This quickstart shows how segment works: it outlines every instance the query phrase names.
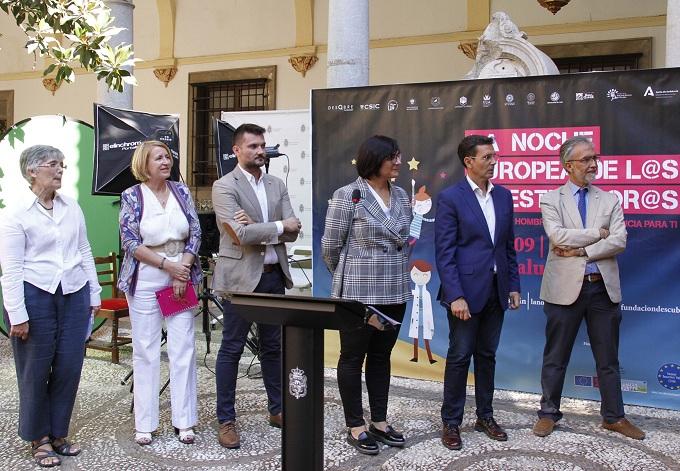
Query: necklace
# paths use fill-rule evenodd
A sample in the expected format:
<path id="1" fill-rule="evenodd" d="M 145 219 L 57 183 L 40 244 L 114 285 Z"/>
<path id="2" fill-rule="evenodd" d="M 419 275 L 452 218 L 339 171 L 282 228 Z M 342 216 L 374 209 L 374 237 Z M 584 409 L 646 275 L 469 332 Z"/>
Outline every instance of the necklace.
<path id="1" fill-rule="evenodd" d="M 147 188 L 153 193 L 162 208 L 165 208 L 167 203 L 170 191 L 166 183 L 161 191 L 157 191 L 151 187 L 147 184 Z"/>
<path id="2" fill-rule="evenodd" d="M 44 205 L 38 200 L 37 199 L 37 203 L 43 208 L 48 211 L 52 211 L 53 210 L 53 206 L 48 208 Z"/>
<path id="3" fill-rule="evenodd" d="M 164 190 L 160 195 L 156 194 L 157 199 L 162 207 L 165 208 L 168 200 L 169 192 L 166 185 Z"/>

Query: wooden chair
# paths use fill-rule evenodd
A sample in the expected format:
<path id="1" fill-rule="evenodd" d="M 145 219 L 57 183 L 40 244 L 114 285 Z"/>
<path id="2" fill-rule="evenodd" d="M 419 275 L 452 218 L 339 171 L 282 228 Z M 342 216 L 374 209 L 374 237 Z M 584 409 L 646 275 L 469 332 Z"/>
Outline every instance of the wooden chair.
<path id="1" fill-rule="evenodd" d="M 85 347 L 110 352 L 112 353 L 111 362 L 115 364 L 119 364 L 119 347 L 131 343 L 132 339 L 128 337 L 119 336 L 119 319 L 129 316 L 128 304 L 126 298 L 118 291 L 117 286 L 118 277 L 117 256 L 115 252 L 111 252 L 108 256 L 94 258 L 100 285 L 104 288 L 110 285 L 112 298 L 103 298 L 100 310 L 97 317 L 107 319 L 111 321 L 111 342 L 102 340 L 90 339 Z"/>

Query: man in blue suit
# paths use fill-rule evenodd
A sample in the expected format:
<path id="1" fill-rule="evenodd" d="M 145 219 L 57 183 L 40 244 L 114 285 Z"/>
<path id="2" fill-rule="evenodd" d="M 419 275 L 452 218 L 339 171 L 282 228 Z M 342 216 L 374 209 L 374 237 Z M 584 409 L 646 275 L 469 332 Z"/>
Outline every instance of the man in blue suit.
<path id="1" fill-rule="evenodd" d="M 477 418 L 475 429 L 495 440 L 507 441 L 507 433 L 494 421 L 492 403 L 494 390 L 495 356 L 499 341 L 505 309 L 518 309 L 520 300 L 520 283 L 514 246 L 513 205 L 511 193 L 505 188 L 490 182 L 498 158 L 491 138 L 478 135 L 464 137 L 458 147 L 458 156 L 467 173 L 465 178 L 441 192 L 438 198 L 435 227 L 436 262 L 441 283 L 438 299 L 449 311 L 449 344 L 445 370 L 443 403 L 441 411 L 443 424 L 442 443 L 449 449 L 458 450 L 462 448 L 459 426 L 462 421 L 466 396 L 466 384 L 471 357 L 474 356 L 475 397 Z"/>

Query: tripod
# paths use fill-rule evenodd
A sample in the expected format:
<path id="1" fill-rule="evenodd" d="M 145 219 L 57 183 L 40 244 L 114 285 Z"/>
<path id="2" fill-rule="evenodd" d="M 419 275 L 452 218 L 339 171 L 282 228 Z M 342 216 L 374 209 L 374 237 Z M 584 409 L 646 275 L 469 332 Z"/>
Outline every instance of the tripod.
<path id="1" fill-rule="evenodd" d="M 202 327 L 206 340 L 207 354 L 210 354 L 211 332 L 213 326 L 217 324 L 223 325 L 222 317 L 223 309 L 223 303 L 221 298 L 217 296 L 209 289 L 208 282 L 208 276 L 213 274 L 211 263 L 214 264 L 213 258 L 206 256 L 200 256 L 201 267 L 204 275 L 202 285 L 202 290 L 198 297 L 201 304 L 200 314 L 202 315 Z M 246 347 L 257 359 L 259 352 L 258 334 L 256 324 L 252 324 L 246 343 Z M 219 309 L 220 315 L 217 315 L 210 311 L 209 302 L 211 302 Z"/>
<path id="2" fill-rule="evenodd" d="M 206 340 L 207 353 L 210 354 L 211 330 L 211 318 L 223 325 L 221 318 L 210 311 L 209 300 L 218 308 L 221 314 L 223 311 L 223 305 L 221 299 L 210 290 L 208 284 L 208 276 L 212 274 L 211 262 L 213 258 L 205 256 L 200 256 L 200 262 L 203 273 L 202 290 L 199 294 L 198 298 L 201 303 L 202 327 Z"/>

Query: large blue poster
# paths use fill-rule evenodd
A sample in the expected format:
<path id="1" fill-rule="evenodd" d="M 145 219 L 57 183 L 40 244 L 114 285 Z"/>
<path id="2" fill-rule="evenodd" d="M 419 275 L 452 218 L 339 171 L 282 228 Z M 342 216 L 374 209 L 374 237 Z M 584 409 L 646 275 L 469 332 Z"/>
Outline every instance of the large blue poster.
<path id="1" fill-rule="evenodd" d="M 359 145 L 368 135 L 384 134 L 398 139 L 403 155 L 402 171 L 396 182 L 412 196 L 413 214 L 421 222 L 411 257 L 416 268 L 434 267 L 434 213 L 438 192 L 464 177 L 455 146 L 467 134 L 476 133 L 494 136 L 500 157 L 492 181 L 510 188 L 514 199 L 515 232 L 522 287 L 522 307 L 506 313 L 497 364 L 496 387 L 540 393 L 540 371 L 544 341 L 545 319 L 539 293 L 548 244 L 544 233 L 538 203 L 541 194 L 567 181 L 557 156 L 560 143 L 576 134 L 591 138 L 601 159 L 595 184 L 619 197 L 624 211 L 628 233 L 627 249 L 619 258 L 623 294 L 620 357 L 625 403 L 680 409 L 680 297 L 676 271 L 680 263 L 680 133 L 680 68 L 643 71 L 595 73 L 558 76 L 397 85 L 313 91 L 312 97 L 314 232 L 314 296 L 329 296 L 330 276 L 320 257 L 320 243 L 328 201 L 334 190 L 357 177 L 352 161 Z M 575 344 L 564 390 L 564 395 L 599 400 L 598 381 L 584 325 Z M 436 268 L 425 288 L 432 295 L 434 334 L 430 344 L 434 354 L 445 358 L 448 345 L 448 326 L 445 309 L 434 300 L 440 284 Z M 399 339 L 411 345 L 414 337 L 408 326 L 409 306 Z M 422 369 L 431 367 L 421 360 Z"/>

